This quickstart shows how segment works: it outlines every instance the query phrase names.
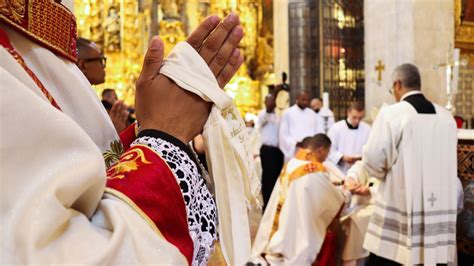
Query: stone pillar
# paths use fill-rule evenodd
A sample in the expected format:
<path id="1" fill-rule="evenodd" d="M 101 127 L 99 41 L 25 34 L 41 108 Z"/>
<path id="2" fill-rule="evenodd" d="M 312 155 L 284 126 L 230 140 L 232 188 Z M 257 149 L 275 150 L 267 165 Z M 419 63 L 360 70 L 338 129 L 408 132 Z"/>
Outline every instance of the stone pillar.
<path id="1" fill-rule="evenodd" d="M 393 103 L 395 98 L 388 92 L 392 85 L 391 75 L 394 68 L 402 63 L 412 63 L 420 69 L 422 81 L 422 92 L 433 102 L 444 106 L 447 100 L 446 85 L 446 75 L 445 68 L 434 69 L 435 65 L 446 63 L 448 50 L 451 54 L 454 41 L 454 10 L 453 1 L 405 0 L 401 1 L 385 0 L 374 1 L 370 0 L 364 0 L 365 62 L 365 84 L 366 106 L 369 115 L 374 108 L 379 108 L 383 102 Z M 385 65 L 382 74 L 382 80 L 378 82 L 378 73 L 375 69 L 379 59 Z M 367 120 L 373 120 L 368 115 Z"/>
<path id="2" fill-rule="evenodd" d="M 289 75 L 289 58 L 288 21 L 288 0 L 278 0 L 274 1 L 273 5 L 274 37 L 274 71 L 276 78 L 276 82 L 279 83 L 281 82 L 281 73 L 285 72 Z M 292 77 L 288 76 L 289 81 Z"/>

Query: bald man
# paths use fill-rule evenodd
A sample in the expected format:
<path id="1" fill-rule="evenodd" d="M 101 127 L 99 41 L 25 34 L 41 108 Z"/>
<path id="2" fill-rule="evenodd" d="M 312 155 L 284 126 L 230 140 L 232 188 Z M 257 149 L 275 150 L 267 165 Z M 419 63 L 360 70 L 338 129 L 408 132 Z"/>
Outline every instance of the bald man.
<path id="1" fill-rule="evenodd" d="M 325 133 L 324 128 L 324 122 L 322 118 L 312 110 L 309 108 L 309 95 L 307 91 L 303 90 L 298 93 L 297 97 L 296 104 L 291 107 L 283 114 L 279 131 L 279 146 L 285 156 L 285 161 L 287 161 L 295 155 L 296 144 L 305 138 L 305 137 L 312 136 L 319 133 Z"/>
<path id="2" fill-rule="evenodd" d="M 101 84 L 105 82 L 105 74 L 106 58 L 103 54 L 100 48 L 93 42 L 89 40 L 82 38 L 78 38 L 77 43 L 78 57 L 77 64 L 80 70 L 81 70 L 92 85 L 97 85 Z"/>

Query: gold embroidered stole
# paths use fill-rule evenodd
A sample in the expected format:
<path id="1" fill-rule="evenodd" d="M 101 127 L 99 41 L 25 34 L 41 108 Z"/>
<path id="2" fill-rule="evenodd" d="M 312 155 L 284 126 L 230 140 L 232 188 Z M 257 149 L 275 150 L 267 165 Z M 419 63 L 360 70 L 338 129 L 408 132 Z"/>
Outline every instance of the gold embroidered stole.
<path id="1" fill-rule="evenodd" d="M 287 172 L 287 165 L 285 165 L 281 174 L 279 178 L 280 186 L 280 190 L 279 199 L 276 212 L 274 217 L 272 229 L 269 240 L 273 235 L 277 231 L 279 224 L 279 219 L 282 207 L 286 199 L 289 187 L 292 182 L 302 177 L 311 173 L 318 172 L 326 172 L 326 170 L 322 163 L 317 160 L 315 154 L 309 150 L 305 149 L 299 149 L 295 155 L 295 159 L 303 160 L 309 162 L 297 168 L 290 173 Z"/>

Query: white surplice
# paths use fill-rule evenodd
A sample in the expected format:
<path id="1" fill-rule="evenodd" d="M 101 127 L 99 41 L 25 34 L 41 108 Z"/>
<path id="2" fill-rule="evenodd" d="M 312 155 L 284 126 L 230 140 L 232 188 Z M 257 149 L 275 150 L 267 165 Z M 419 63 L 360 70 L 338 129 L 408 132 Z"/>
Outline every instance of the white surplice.
<path id="1" fill-rule="evenodd" d="M 351 129 L 347 124 L 347 120 L 341 120 L 333 125 L 328 132 L 328 136 L 331 140 L 332 144 L 330 154 L 328 158 L 333 164 L 337 165 L 345 174 L 352 165 L 341 161 L 343 156 L 361 156 L 363 147 L 367 142 L 370 131 L 370 127 L 366 122 L 361 121 L 357 129 Z"/>
<path id="2" fill-rule="evenodd" d="M 324 128 L 324 120 L 310 108 L 306 108 L 302 111 L 296 104 L 286 110 L 282 117 L 279 132 L 279 147 L 284 154 L 286 161 L 290 160 L 295 153 L 297 143 L 306 137 L 313 136 L 318 133 L 325 133 Z"/>
<path id="3" fill-rule="evenodd" d="M 274 265 L 311 265 L 315 260 L 325 238 L 327 228 L 339 211 L 345 199 L 344 194 L 331 183 L 327 174 L 322 172 L 315 172 L 296 179 L 287 186 L 281 184 L 281 176 L 277 181 L 257 232 L 252 252 L 252 262 Z M 287 163 L 285 175 L 310 162 L 293 158 Z M 284 202 L 278 220 L 278 227 L 272 235 L 274 221 L 281 193 L 285 193 Z M 261 255 L 265 253 L 265 259 Z"/>
<path id="4" fill-rule="evenodd" d="M 12 31 L 0 23 L 0 27 L 7 32 L 9 39 L 38 77 L 56 100 L 62 112 L 53 107 L 20 65 L 4 48 L 0 46 L 0 114 L 2 126 L 0 132 L 0 178 L 1 184 L 0 233 L 2 237 L 0 244 L 2 264 L 87 264 L 108 265 L 121 264 L 126 265 L 159 263 L 177 265 L 187 264 L 186 260 L 179 250 L 164 239 L 160 232 L 154 231 L 138 208 L 105 192 L 106 172 L 102 151 L 109 147 L 109 143 L 118 138 L 113 126 L 97 96 L 84 76 L 74 63 L 58 57 L 48 50 L 35 44 L 28 39 Z"/>
<path id="5" fill-rule="evenodd" d="M 363 162 L 368 174 L 381 180 L 378 193 L 376 194 L 374 212 L 371 218 L 364 243 L 364 248 L 377 255 L 404 264 L 419 264 L 432 265 L 453 262 L 456 250 L 457 174 L 456 143 L 457 145 L 456 125 L 452 115 L 441 106 L 435 105 L 436 114 L 418 114 L 412 105 L 402 100 L 401 102 L 382 108 L 374 121 L 367 145 L 364 147 Z"/>

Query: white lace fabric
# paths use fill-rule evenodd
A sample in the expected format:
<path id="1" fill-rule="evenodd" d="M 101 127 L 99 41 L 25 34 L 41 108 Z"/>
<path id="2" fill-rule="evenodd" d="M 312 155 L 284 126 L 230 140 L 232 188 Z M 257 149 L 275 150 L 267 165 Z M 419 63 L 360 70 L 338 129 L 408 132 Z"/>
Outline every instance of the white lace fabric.
<path id="1" fill-rule="evenodd" d="M 198 169 L 198 167 L 188 154 L 179 147 L 165 140 L 158 138 L 144 136 L 136 139 L 132 145 L 140 144 L 148 146 L 158 153 L 167 163 L 174 173 L 181 190 L 186 207 L 189 231 L 194 244 L 193 260 L 192 265 L 206 265 L 209 258 L 213 252 L 214 248 L 214 244 L 217 239 L 217 209 L 215 201 Z"/>

